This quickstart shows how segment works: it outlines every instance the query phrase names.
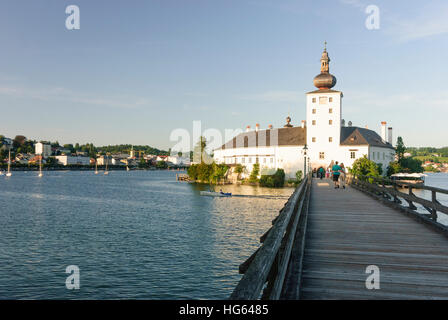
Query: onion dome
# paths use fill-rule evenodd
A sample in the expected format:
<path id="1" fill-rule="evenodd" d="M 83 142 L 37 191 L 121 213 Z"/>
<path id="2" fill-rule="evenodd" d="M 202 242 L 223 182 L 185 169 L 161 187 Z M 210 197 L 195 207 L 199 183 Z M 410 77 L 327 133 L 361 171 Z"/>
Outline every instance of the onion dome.
<path id="1" fill-rule="evenodd" d="M 321 90 L 326 89 L 330 89 L 336 85 L 336 77 L 329 73 L 329 62 L 331 61 L 326 50 L 326 41 L 324 50 L 322 54 L 321 63 L 321 73 L 314 78 L 314 86 Z"/>
<path id="2" fill-rule="evenodd" d="M 287 122 L 284 126 L 285 128 L 292 127 L 294 126 L 289 122 L 291 122 L 291 118 L 289 116 L 286 118 L 286 122 Z"/>

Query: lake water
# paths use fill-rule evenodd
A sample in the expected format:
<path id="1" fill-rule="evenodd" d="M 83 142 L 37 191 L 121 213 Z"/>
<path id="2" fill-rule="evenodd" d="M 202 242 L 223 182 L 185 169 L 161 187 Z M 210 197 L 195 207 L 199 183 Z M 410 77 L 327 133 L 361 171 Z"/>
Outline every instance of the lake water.
<path id="1" fill-rule="evenodd" d="M 199 191 L 207 187 L 175 181 L 176 171 L 114 171 L 107 176 L 95 175 L 91 172 L 61 171 L 47 172 L 40 180 L 35 172 L 15 172 L 11 178 L 0 177 L 0 299 L 54 299 L 107 299 L 133 298 L 138 299 L 226 299 L 239 280 L 238 266 L 259 247 L 259 238 L 271 225 L 271 221 L 282 207 L 293 190 L 289 188 L 281 189 L 269 189 L 246 186 L 222 186 L 223 190 L 234 194 L 255 195 L 260 197 L 213 198 L 200 196 Z M 66 275 L 65 270 L 69 264 L 80 267 L 80 290 L 68 290 L 65 286 Z M 448 174 L 428 174 L 425 184 L 448 189 Z M 275 199 L 263 199 L 262 195 L 279 196 Z M 448 204 L 448 197 L 440 197 L 441 202 Z M 420 196 L 431 197 L 426 192 Z M 448 222 L 444 214 L 442 220 Z"/>
<path id="2" fill-rule="evenodd" d="M 426 173 L 428 177 L 425 177 L 425 185 L 428 186 L 436 187 L 448 190 L 448 173 Z M 431 191 L 423 190 L 413 189 L 413 193 L 417 196 L 425 199 L 430 200 L 432 195 Z M 448 206 L 448 195 L 437 193 L 437 200 L 446 206 Z M 448 215 L 438 212 L 438 222 L 448 226 Z M 428 214 L 429 212 L 420 205 L 416 204 L 419 212 Z M 405 189 L 401 192 L 407 193 L 409 192 Z M 404 200 L 403 204 L 405 205 L 407 204 Z"/>
<path id="3" fill-rule="evenodd" d="M 0 177 L 0 299 L 87 299 L 119 299 L 123 298 L 144 299 L 224 299 L 228 297 L 239 280 L 238 266 L 259 247 L 259 238 L 267 229 L 294 189 L 288 188 L 275 190 L 248 186 L 226 186 L 221 189 L 235 194 L 256 195 L 276 195 L 278 199 L 269 199 L 261 197 L 231 198 L 215 198 L 199 196 L 199 191 L 206 187 L 175 181 L 176 171 L 114 171 L 107 175 L 95 175 L 91 172 L 60 171 L 56 172 L 46 172 L 43 178 L 39 179 L 36 172 L 14 172 L 11 178 Z M 77 265 L 80 270 L 80 290 L 67 290 L 65 284 L 67 275 L 65 271 L 68 265 Z"/>

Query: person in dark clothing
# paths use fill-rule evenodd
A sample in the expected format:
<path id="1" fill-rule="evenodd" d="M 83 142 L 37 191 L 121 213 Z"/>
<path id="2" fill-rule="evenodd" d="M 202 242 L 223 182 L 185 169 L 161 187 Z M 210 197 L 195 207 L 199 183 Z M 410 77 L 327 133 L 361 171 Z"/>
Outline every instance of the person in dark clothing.
<path id="1" fill-rule="evenodd" d="M 318 171 L 318 177 L 322 180 L 325 174 L 325 169 L 322 167 L 320 167 Z"/>

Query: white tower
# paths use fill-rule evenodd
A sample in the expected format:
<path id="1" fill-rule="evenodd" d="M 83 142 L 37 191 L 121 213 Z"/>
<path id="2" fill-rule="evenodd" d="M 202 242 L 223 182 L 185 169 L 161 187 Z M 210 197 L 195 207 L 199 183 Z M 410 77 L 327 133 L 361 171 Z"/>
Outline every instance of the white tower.
<path id="1" fill-rule="evenodd" d="M 336 85 L 336 78 L 329 73 L 329 66 L 330 60 L 325 45 L 321 60 L 321 73 L 314 78 L 314 85 L 319 89 L 308 93 L 307 94 L 307 143 L 309 150 L 310 164 L 312 168 L 317 168 L 322 165 L 325 168 L 334 160 L 338 159 L 338 152 L 340 144 L 342 102 L 343 92 L 330 89 Z"/>

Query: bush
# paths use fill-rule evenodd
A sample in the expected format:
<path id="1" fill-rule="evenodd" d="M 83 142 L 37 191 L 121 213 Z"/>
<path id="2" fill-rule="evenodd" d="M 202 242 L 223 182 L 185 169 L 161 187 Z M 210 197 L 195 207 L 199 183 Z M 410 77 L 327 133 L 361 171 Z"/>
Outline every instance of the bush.
<path id="1" fill-rule="evenodd" d="M 298 170 L 295 175 L 296 175 L 296 179 L 298 183 L 299 182 L 302 180 L 302 176 L 303 174 L 301 170 Z"/>
<path id="2" fill-rule="evenodd" d="M 224 164 L 218 164 L 214 163 L 210 164 L 203 163 L 199 164 L 194 164 L 190 166 L 187 170 L 189 177 L 193 180 L 198 180 L 205 183 L 217 183 L 224 179 L 226 173 L 229 167 Z"/>
<path id="3" fill-rule="evenodd" d="M 243 173 L 244 169 L 244 168 L 241 164 L 237 164 L 234 170 L 235 173 L 239 174 Z"/>
<path id="4" fill-rule="evenodd" d="M 284 186 L 285 178 L 285 173 L 283 169 L 279 169 L 273 174 L 275 175 L 262 175 L 260 179 L 260 185 L 266 187 L 282 187 Z"/>
<path id="5" fill-rule="evenodd" d="M 360 175 L 378 177 L 380 176 L 378 165 L 374 162 L 370 160 L 365 156 L 364 157 L 356 159 L 354 162 L 350 171 L 353 175 Z"/>
<path id="6" fill-rule="evenodd" d="M 398 173 L 402 171 L 402 168 L 400 164 L 396 161 L 392 162 L 390 162 L 388 167 L 387 169 L 387 173 L 386 173 L 389 178 L 392 174 Z"/>

